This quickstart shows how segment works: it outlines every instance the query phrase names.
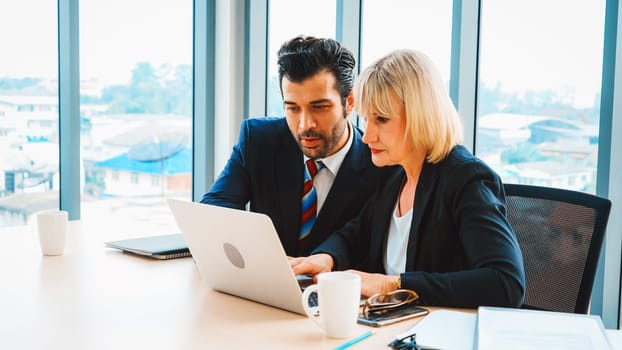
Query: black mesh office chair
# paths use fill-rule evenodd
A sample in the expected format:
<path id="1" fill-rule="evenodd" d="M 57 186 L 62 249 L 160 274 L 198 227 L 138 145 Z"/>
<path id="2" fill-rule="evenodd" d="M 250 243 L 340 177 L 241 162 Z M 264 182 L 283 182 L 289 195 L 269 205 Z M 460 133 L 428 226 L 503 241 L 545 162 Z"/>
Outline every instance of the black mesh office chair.
<path id="1" fill-rule="evenodd" d="M 589 194 L 567 190 L 526 185 L 505 184 L 506 196 L 509 220 L 517 236 L 522 251 L 526 276 L 526 293 L 523 308 L 587 314 L 598 260 L 611 207 L 610 200 Z"/>

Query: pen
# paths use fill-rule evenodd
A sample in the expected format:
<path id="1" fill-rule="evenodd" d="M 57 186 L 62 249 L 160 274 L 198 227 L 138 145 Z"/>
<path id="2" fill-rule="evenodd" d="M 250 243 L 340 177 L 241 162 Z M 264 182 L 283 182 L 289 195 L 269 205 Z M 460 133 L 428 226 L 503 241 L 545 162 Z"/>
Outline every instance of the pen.
<path id="1" fill-rule="evenodd" d="M 334 350 L 340 350 L 345 349 L 369 337 L 374 334 L 375 334 L 376 330 L 371 330 L 367 332 L 335 348 Z"/>

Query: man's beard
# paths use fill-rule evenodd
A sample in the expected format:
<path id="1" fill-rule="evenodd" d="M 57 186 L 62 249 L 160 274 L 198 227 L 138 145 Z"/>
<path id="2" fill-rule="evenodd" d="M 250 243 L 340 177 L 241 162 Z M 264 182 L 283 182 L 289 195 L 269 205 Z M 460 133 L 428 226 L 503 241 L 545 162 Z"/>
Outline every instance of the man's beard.
<path id="1" fill-rule="evenodd" d="M 313 159 L 324 158 L 335 152 L 333 152 L 339 143 L 345 132 L 347 132 L 347 128 L 343 123 L 347 123 L 345 115 L 341 122 L 334 125 L 329 135 L 327 135 L 310 130 L 297 135 L 297 141 L 303 153 L 308 157 Z M 310 149 L 304 147 L 301 142 L 301 139 L 306 137 L 317 138 L 320 140 L 317 147 Z"/>

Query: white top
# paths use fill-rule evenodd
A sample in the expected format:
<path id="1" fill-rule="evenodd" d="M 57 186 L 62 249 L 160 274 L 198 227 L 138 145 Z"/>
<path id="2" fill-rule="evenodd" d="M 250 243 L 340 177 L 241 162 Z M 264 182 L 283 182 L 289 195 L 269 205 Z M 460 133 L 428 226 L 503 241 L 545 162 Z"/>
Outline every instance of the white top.
<path id="1" fill-rule="evenodd" d="M 316 192 L 317 200 L 317 213 L 319 213 L 334 182 L 336 176 L 341 166 L 346 155 L 352 146 L 353 140 L 353 131 L 349 121 L 347 123 L 349 135 L 348 139 L 344 147 L 334 154 L 328 157 L 315 159 L 317 161 L 321 161 L 325 166 L 316 175 L 313 180 L 313 186 Z M 310 158 L 304 155 L 304 163 Z"/>
<path id="2" fill-rule="evenodd" d="M 405 272 L 406 258 L 409 236 L 413 212 L 412 208 L 404 215 L 400 217 L 398 215 L 398 206 L 396 202 L 396 206 L 391 219 L 386 246 L 384 261 L 384 267 L 387 275 L 396 275 Z"/>

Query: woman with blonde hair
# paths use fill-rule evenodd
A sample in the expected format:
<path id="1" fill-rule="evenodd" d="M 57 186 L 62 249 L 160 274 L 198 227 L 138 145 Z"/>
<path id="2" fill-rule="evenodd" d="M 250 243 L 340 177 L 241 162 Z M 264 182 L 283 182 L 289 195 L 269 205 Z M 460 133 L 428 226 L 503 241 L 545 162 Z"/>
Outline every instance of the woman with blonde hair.
<path id="1" fill-rule="evenodd" d="M 290 263 L 295 273 L 316 275 L 326 271 L 350 269 L 362 277 L 362 294 L 366 296 L 405 288 L 416 292 L 419 304 L 471 308 L 483 305 L 517 307 L 522 304 L 525 290 L 525 279 L 521 252 L 514 233 L 506 217 L 505 195 L 501 180 L 496 173 L 462 146 L 462 128 L 458 114 L 447 93 L 439 73 L 426 55 L 412 50 L 397 50 L 380 59 L 363 71 L 354 85 L 355 110 L 367 121 L 363 141 L 370 147 L 372 160 L 376 166 L 396 166 L 396 174 L 371 198 L 358 217 L 333 234 L 307 257 L 292 259 Z"/>

